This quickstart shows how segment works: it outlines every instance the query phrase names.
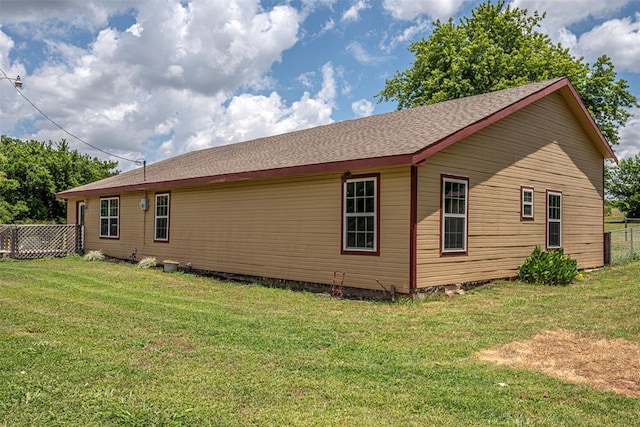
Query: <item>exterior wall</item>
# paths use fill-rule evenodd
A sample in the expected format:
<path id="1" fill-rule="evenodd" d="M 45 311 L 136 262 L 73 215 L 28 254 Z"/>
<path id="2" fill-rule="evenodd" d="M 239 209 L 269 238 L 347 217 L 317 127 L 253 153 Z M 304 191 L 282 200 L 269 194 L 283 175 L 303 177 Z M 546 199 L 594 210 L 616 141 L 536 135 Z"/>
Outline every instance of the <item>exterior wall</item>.
<path id="1" fill-rule="evenodd" d="M 75 198 L 69 198 L 67 201 L 66 224 L 77 224 L 77 214 L 76 203 L 77 203 L 79 199 Z"/>
<path id="2" fill-rule="evenodd" d="M 603 159 L 575 118 L 560 94 L 556 92 L 428 158 L 425 166 L 418 167 L 417 255 L 417 287 L 469 282 L 517 275 L 517 268 L 537 245 L 544 248 L 546 244 L 546 190 L 562 191 L 562 236 L 564 252 L 578 260 L 580 269 L 603 266 Z M 468 254 L 457 256 L 440 256 L 440 198 L 441 174 L 469 177 Z M 521 186 L 534 187 L 534 220 L 520 221 L 520 196 Z"/>
<path id="3" fill-rule="evenodd" d="M 381 290 L 375 279 L 379 279 L 385 286 L 394 285 L 399 292 L 409 292 L 410 167 L 381 170 L 350 171 L 354 174 L 380 172 L 380 256 L 341 254 L 342 174 L 329 174 L 291 178 L 263 179 L 166 190 L 170 192 L 169 242 L 154 242 L 154 222 L 155 194 L 164 191 L 105 194 L 120 197 L 120 230 L 118 239 L 99 239 L 99 196 L 88 197 L 85 228 L 86 250 L 102 249 L 105 254 L 126 259 L 137 248 L 137 257 L 154 256 L 160 261 L 167 259 L 178 261 L 183 266 L 190 261 L 195 269 L 317 283 L 331 284 L 334 270 L 346 271 L 344 286 Z M 147 195 L 150 207 L 146 212 L 141 210 L 139 200 Z M 72 211 L 67 217 L 75 222 L 75 215 Z M 75 206 L 75 200 L 69 199 L 69 207 Z"/>

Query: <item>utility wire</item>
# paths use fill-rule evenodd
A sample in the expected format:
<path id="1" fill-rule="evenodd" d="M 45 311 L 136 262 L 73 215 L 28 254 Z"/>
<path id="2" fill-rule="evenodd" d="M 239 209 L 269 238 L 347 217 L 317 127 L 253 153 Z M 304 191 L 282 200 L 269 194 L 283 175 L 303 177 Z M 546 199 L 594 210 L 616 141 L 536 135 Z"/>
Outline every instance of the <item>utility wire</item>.
<path id="1" fill-rule="evenodd" d="M 87 142 L 81 138 L 73 134 L 67 130 L 55 121 L 50 117 L 43 111 L 32 102 L 26 95 L 24 95 L 20 89 L 14 85 L 14 88 L 18 94 L 22 97 L 36 110 L 45 118 L 50 122 L 68 135 L 80 142 L 90 147 L 107 155 L 126 161 L 134 163 L 139 166 L 144 164 L 147 162 L 143 159 L 137 159 L 135 160 L 114 154 L 106 151 L 98 147 Z M 4 75 L 6 79 L 10 80 L 16 80 L 11 78 L 0 68 L 0 72 Z"/>

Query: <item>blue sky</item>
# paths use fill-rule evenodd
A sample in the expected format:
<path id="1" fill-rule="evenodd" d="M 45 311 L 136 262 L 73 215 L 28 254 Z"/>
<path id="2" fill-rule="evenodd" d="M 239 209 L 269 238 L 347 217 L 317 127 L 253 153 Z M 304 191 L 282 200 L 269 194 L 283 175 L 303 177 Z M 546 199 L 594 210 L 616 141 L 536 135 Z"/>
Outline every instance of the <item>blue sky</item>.
<path id="1" fill-rule="evenodd" d="M 109 0 L 0 0 L 0 66 L 11 78 L 20 75 L 24 84 L 22 93 L 65 130 L 96 147 L 128 159 L 143 159 L 152 162 L 189 151 L 395 110 L 394 103 L 377 103 L 375 96 L 395 72 L 410 67 L 413 57 L 407 50 L 409 43 L 430 35 L 435 19 L 460 18 L 481 2 L 477 0 L 303 0 L 297 1 L 215 0 Z M 590 63 L 604 53 L 612 58 L 620 77 L 627 79 L 634 94 L 640 99 L 640 0 L 513 0 L 511 4 L 523 8 L 548 12 L 542 30 Z M 110 157 L 78 141 L 42 117 L 6 80 L 0 81 L 0 133 L 18 138 L 57 141 L 65 137 L 74 149 L 104 158 Z M 621 132 L 621 142 L 614 150 L 622 158 L 640 153 L 640 110 L 634 109 L 635 116 Z M 135 163 L 120 160 L 120 170 L 135 168 Z"/>

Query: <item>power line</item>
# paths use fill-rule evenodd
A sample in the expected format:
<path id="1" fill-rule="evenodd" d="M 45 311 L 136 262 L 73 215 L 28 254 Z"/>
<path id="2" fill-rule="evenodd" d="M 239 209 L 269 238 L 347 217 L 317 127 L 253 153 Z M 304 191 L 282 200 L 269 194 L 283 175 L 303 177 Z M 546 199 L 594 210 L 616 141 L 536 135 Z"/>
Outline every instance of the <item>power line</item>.
<path id="1" fill-rule="evenodd" d="M 105 154 L 122 160 L 127 161 L 134 163 L 139 166 L 147 162 L 143 159 L 137 159 L 135 160 L 114 154 L 107 151 L 89 143 L 77 136 L 67 130 L 55 121 L 50 117 L 43 111 L 33 103 L 30 99 L 19 90 L 15 85 L 14 88 L 19 95 L 23 98 L 36 110 L 45 118 L 50 122 L 68 135 L 80 142 L 92 148 Z M 7 80 L 15 80 L 11 79 L 0 67 L 0 70 Z"/>

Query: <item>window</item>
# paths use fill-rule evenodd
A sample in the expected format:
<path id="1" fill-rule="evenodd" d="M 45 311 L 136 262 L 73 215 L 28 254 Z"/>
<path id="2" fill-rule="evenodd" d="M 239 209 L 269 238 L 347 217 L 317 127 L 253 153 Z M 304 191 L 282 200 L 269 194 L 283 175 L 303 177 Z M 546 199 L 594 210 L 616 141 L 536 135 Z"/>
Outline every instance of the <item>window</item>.
<path id="1" fill-rule="evenodd" d="M 169 241 L 169 194 L 167 193 L 155 195 L 155 241 Z"/>
<path id="2" fill-rule="evenodd" d="M 113 238 L 119 238 L 119 197 L 112 197 L 108 198 L 100 198 L 100 237 Z"/>
<path id="3" fill-rule="evenodd" d="M 467 220 L 468 178 L 456 178 L 443 176 L 442 178 L 441 237 L 441 245 L 442 253 L 466 253 L 467 249 Z"/>
<path id="4" fill-rule="evenodd" d="M 547 248 L 560 248 L 562 245 L 562 194 L 559 192 L 547 191 Z"/>
<path id="5" fill-rule="evenodd" d="M 530 187 L 521 187 L 521 219 L 534 219 L 534 189 Z"/>
<path id="6" fill-rule="evenodd" d="M 343 252 L 363 252 L 377 254 L 378 250 L 378 175 L 373 177 L 369 176 L 354 177 L 345 180 L 343 186 Z"/>

